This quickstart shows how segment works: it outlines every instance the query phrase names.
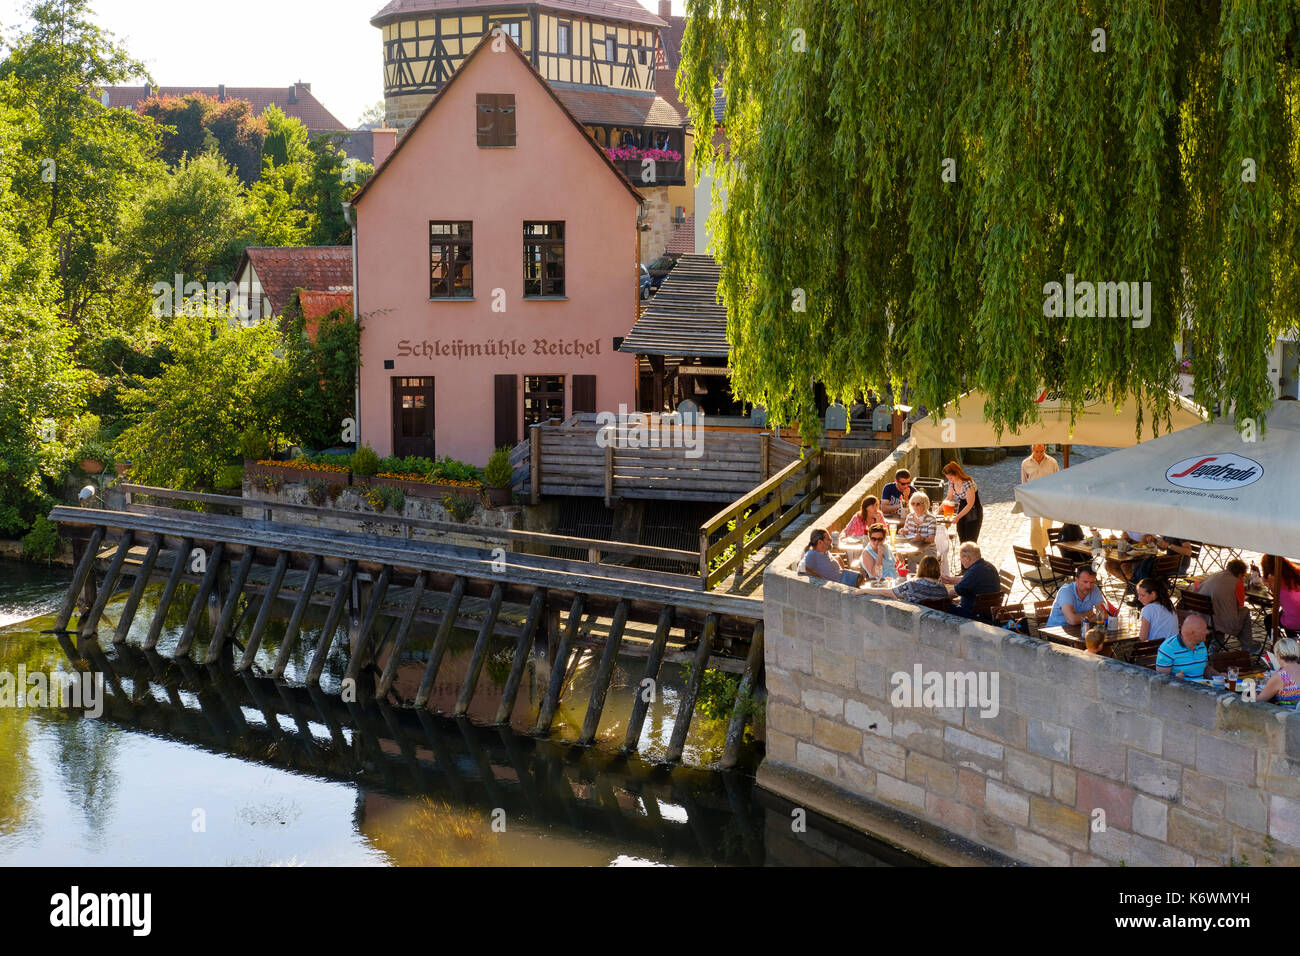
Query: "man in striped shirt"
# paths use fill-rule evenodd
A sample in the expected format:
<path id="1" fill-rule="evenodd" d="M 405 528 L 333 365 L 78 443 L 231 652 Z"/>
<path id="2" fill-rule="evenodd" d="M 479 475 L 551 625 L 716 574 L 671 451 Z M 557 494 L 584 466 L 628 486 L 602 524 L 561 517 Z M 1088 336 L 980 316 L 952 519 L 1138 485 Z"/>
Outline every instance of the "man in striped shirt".
<path id="1" fill-rule="evenodd" d="M 1197 679 L 1217 673 L 1207 663 L 1207 651 L 1204 643 L 1207 636 L 1207 625 L 1203 618 L 1195 614 L 1191 614 L 1183 621 L 1179 634 L 1166 639 L 1160 646 L 1157 653 L 1156 669 L 1158 673 L 1191 679 Z"/>

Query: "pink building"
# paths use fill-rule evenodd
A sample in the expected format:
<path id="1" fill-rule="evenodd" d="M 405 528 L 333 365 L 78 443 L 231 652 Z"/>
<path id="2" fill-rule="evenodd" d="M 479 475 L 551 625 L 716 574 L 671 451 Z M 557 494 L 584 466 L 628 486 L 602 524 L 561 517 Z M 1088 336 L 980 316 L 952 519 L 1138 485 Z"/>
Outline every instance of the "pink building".
<path id="1" fill-rule="evenodd" d="M 395 151 L 354 199 L 357 227 L 358 310 L 361 317 L 360 439 L 382 455 L 446 455 L 482 466 L 495 447 L 517 443 L 532 423 L 579 412 L 634 407 L 635 357 L 617 351 L 617 342 L 635 323 L 639 298 L 638 210 L 643 199 L 606 157 L 511 41 L 486 35 L 407 132 Z"/>

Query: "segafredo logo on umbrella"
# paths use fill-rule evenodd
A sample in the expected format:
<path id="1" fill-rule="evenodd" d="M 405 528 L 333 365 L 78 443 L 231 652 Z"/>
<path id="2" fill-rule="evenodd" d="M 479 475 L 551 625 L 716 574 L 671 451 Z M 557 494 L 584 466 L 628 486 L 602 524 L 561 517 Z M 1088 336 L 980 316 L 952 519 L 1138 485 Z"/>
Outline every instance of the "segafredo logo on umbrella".
<path id="1" fill-rule="evenodd" d="M 1062 392 L 1056 389 L 1043 388 L 1034 400 L 1041 410 L 1069 411 L 1069 407 Z M 1083 393 L 1078 407 L 1089 408 L 1101 404 L 1103 395 L 1092 390 L 1088 390 Z"/>
<path id="2" fill-rule="evenodd" d="M 1254 460 L 1233 454 L 1221 454 L 1188 458 L 1174 464 L 1166 471 L 1166 479 L 1172 484 L 1182 487 L 1201 490 L 1214 490 L 1243 488 L 1259 480 L 1263 472 L 1262 466 Z"/>

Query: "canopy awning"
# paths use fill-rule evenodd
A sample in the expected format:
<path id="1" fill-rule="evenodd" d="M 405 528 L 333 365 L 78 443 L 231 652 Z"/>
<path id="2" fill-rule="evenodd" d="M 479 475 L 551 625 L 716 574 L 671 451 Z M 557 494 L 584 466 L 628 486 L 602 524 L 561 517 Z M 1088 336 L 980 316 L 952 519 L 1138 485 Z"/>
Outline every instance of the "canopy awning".
<path id="1" fill-rule="evenodd" d="M 1070 426 L 1070 410 L 1049 390 L 1043 388 L 1037 401 L 1041 421 L 1014 432 L 1004 431 L 1000 437 L 984 416 L 986 397 L 982 391 L 972 391 L 945 406 L 937 425 L 931 416 L 914 423 L 911 429 L 912 440 L 921 448 L 950 447 L 980 447 L 1041 444 L 1074 444 L 1110 447 L 1127 447 L 1136 444 L 1137 403 L 1131 396 L 1118 408 L 1099 398 L 1086 404 L 1078 410 L 1073 431 Z M 1207 415 L 1200 407 L 1171 391 L 1172 412 L 1172 432 L 1203 423 Z M 1151 415 L 1149 408 L 1144 418 L 1144 432 L 1148 432 Z"/>
<path id="2" fill-rule="evenodd" d="M 1267 415 L 1267 436 L 1245 441 L 1228 419 L 1189 428 L 1111 453 L 1017 487 L 1014 494 L 1026 514 L 1089 526 L 1155 533 L 1255 551 L 1288 555 L 1300 554 L 1300 507 L 1296 494 L 1296 477 L 1300 472 L 1300 402 L 1278 400 Z"/>

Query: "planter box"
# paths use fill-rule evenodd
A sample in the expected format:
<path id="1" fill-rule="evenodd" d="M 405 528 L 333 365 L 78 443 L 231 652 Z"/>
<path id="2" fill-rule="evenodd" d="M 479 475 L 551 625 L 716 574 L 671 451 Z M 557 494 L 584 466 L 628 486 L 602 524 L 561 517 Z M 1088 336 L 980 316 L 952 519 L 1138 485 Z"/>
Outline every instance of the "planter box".
<path id="1" fill-rule="evenodd" d="M 481 489 L 477 487 L 469 487 L 425 482 L 413 480 L 375 477 L 369 480 L 372 484 L 399 488 L 409 497 L 427 498 L 440 501 L 444 495 L 451 494 L 478 502 L 481 497 Z"/>
<path id="2" fill-rule="evenodd" d="M 289 463 L 281 465 L 264 465 L 245 458 L 244 465 L 244 474 L 246 479 L 256 483 L 257 479 L 264 476 L 272 477 L 286 483 L 305 482 L 313 480 L 323 481 L 327 484 L 333 483 L 348 487 L 352 475 L 347 472 L 322 471 L 313 469 L 296 467 Z"/>
<path id="3" fill-rule="evenodd" d="M 81 470 L 88 475 L 100 474 L 104 469 L 103 464 L 97 460 L 93 459 L 81 459 L 80 464 Z"/>

